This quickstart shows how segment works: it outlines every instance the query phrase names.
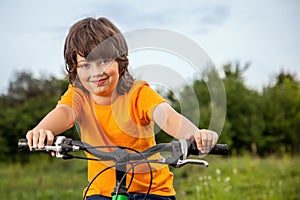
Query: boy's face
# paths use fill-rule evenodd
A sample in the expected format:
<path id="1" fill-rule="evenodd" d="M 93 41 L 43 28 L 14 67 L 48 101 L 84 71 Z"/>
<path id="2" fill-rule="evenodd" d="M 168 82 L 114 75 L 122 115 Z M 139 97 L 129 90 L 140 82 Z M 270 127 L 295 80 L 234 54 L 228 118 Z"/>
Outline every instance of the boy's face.
<path id="1" fill-rule="evenodd" d="M 119 74 L 118 63 L 114 60 L 110 60 L 100 59 L 95 61 L 87 62 L 85 58 L 77 54 L 77 64 L 78 62 L 77 71 L 77 75 L 80 81 L 84 88 L 88 90 L 91 94 L 99 96 L 111 96 L 115 90 L 116 89 L 119 78 Z"/>

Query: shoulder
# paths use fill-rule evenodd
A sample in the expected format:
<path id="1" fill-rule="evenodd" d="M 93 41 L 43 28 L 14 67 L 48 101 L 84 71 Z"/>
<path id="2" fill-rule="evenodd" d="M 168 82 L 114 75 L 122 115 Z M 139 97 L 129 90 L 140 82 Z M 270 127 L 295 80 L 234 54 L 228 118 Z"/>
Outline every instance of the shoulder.
<path id="1" fill-rule="evenodd" d="M 148 82 L 141 80 L 136 80 L 133 85 L 132 88 L 134 90 L 138 88 L 140 88 L 144 86 L 149 87 L 151 86 L 148 84 Z"/>
<path id="2" fill-rule="evenodd" d="M 146 81 L 140 80 L 135 80 L 133 84 L 128 92 L 123 95 L 126 96 L 131 96 L 139 90 L 140 90 L 144 87 L 150 87 L 148 83 Z"/>
<path id="3" fill-rule="evenodd" d="M 154 91 L 150 86 L 148 82 L 141 80 L 136 80 L 133 84 L 133 85 L 128 94 L 128 96 L 132 97 L 136 96 L 135 97 L 140 95 L 140 93 L 145 93 L 154 92 Z"/>
<path id="4" fill-rule="evenodd" d="M 81 89 L 76 87 L 71 84 L 70 83 L 66 91 L 62 96 L 60 101 L 57 103 L 62 104 L 66 104 L 71 105 L 75 103 L 73 102 L 81 102 L 86 100 L 87 98 L 87 94 L 84 93 Z"/>
<path id="5" fill-rule="evenodd" d="M 135 101 L 151 102 L 155 102 L 159 101 L 160 102 L 165 101 L 162 96 L 155 91 L 155 90 L 151 88 L 148 82 L 141 80 L 137 81 L 135 81 L 128 95 L 131 101 Z"/>

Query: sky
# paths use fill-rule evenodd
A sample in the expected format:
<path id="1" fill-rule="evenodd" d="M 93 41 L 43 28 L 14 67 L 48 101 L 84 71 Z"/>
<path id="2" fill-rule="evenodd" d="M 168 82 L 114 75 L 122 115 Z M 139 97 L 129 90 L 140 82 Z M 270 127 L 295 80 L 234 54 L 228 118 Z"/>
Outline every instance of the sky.
<path id="1" fill-rule="evenodd" d="M 300 75 L 300 0 L 266 0 L 262 1 L 258 0 L 225 0 L 191 0 L 187 1 L 167 0 L 156 1 L 134 0 L 112 1 L 98 0 L 0 0 L 0 7 L 0 54 L 1 62 L 0 85 L 0 93 L 6 92 L 9 81 L 14 79 L 14 72 L 22 70 L 27 70 L 37 75 L 54 75 L 62 79 L 65 73 L 64 69 L 63 48 L 65 38 L 71 25 L 85 17 L 106 17 L 113 21 L 123 33 L 146 28 L 158 28 L 164 30 L 173 31 L 177 34 L 183 35 L 200 46 L 219 70 L 225 64 L 239 62 L 242 67 L 250 61 L 250 66 L 244 74 L 245 81 L 248 86 L 255 89 L 259 89 L 268 84 L 282 70 Z M 145 50 L 144 54 L 134 53 L 131 66 L 142 64 L 150 53 Z M 158 60 L 173 60 L 168 65 L 179 66 L 181 61 L 175 62 L 176 59 L 166 56 Z M 195 72 L 184 70 L 187 76 L 193 77 Z"/>

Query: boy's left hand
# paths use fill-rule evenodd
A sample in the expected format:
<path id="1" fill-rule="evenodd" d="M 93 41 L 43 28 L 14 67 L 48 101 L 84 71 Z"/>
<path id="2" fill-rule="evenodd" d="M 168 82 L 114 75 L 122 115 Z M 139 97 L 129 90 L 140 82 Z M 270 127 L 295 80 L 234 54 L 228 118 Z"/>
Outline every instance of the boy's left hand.
<path id="1" fill-rule="evenodd" d="M 196 133 L 194 134 L 194 138 L 196 142 L 198 148 L 201 152 L 205 154 L 210 152 L 210 150 L 214 147 L 217 142 L 218 138 L 218 134 L 215 132 L 210 130 L 203 129 L 196 131 Z"/>

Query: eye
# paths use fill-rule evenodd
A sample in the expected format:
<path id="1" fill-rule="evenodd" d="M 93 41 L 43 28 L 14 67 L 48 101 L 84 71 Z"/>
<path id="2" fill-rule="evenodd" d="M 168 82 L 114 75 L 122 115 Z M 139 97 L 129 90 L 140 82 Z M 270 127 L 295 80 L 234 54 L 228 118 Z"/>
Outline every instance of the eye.
<path id="1" fill-rule="evenodd" d="M 110 59 L 102 59 L 104 60 L 99 60 L 97 64 L 101 66 L 104 66 L 109 64 L 112 60 Z"/>
<path id="2" fill-rule="evenodd" d="M 90 66 L 87 62 L 86 64 L 83 64 L 82 67 L 84 68 L 88 68 Z"/>
<path id="3" fill-rule="evenodd" d="M 80 68 L 89 68 L 90 66 L 90 64 L 88 63 L 84 63 L 77 66 Z"/>

